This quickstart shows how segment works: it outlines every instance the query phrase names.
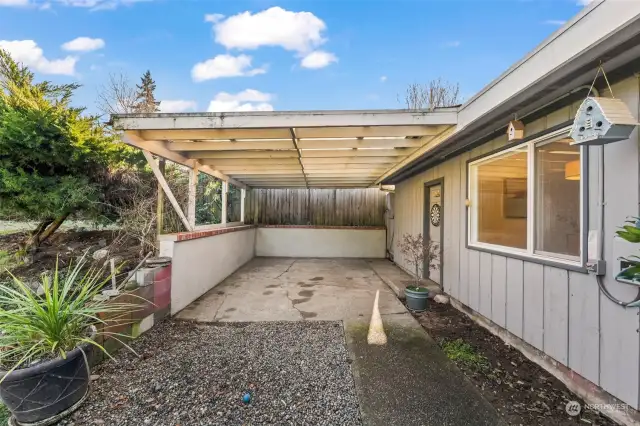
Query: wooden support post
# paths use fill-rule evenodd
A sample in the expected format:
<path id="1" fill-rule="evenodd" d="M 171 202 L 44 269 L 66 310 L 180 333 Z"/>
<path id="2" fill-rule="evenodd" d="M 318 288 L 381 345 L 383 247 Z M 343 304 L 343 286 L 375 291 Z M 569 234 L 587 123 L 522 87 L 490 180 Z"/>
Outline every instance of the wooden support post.
<path id="1" fill-rule="evenodd" d="M 157 235 L 161 235 L 163 233 L 164 215 L 164 192 L 160 184 L 158 183 L 157 191 L 156 222 Z M 166 165 L 166 161 L 164 158 L 160 158 L 158 163 L 158 167 L 161 174 L 163 177 L 165 174 Z"/>
<path id="2" fill-rule="evenodd" d="M 240 216 L 240 220 L 243 224 L 245 221 L 245 203 L 246 189 L 242 188 L 241 191 L 241 197 Z"/>
<path id="3" fill-rule="evenodd" d="M 227 208 L 228 186 L 228 182 L 224 181 L 222 181 L 222 203 L 221 224 L 224 224 L 223 225 L 227 223 Z"/>
<path id="4" fill-rule="evenodd" d="M 187 216 L 189 223 L 192 229 L 194 229 L 196 225 L 196 193 L 199 173 L 198 168 L 197 162 L 190 171 L 189 176 L 188 201 Z"/>
<path id="5" fill-rule="evenodd" d="M 145 157 L 155 176 L 161 186 L 174 209 L 180 218 L 185 227 L 188 231 L 193 231 L 188 221 L 175 197 L 172 192 L 165 178 L 160 171 L 158 165 L 149 151 L 142 150 L 143 154 Z"/>

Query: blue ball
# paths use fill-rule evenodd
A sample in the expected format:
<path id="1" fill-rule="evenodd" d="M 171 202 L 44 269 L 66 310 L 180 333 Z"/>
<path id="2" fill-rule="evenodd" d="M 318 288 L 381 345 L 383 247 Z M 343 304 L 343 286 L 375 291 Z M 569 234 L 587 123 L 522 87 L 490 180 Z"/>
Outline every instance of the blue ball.
<path id="1" fill-rule="evenodd" d="M 249 404 L 251 401 L 251 394 L 247 392 L 243 395 L 242 399 L 244 403 Z"/>

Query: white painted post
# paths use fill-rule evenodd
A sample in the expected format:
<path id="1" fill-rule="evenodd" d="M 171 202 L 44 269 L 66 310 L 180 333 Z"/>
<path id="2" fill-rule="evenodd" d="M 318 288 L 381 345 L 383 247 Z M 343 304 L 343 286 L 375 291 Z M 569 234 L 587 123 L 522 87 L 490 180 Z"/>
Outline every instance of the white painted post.
<path id="1" fill-rule="evenodd" d="M 240 216 L 240 220 L 243 224 L 245 221 L 245 203 L 246 189 L 242 188 L 241 191 L 241 203 L 240 209 L 241 211 Z"/>
<path id="2" fill-rule="evenodd" d="M 222 209 L 221 220 L 221 224 L 225 225 L 227 222 L 227 200 L 228 186 L 228 182 L 224 181 L 222 181 Z"/>
<path id="3" fill-rule="evenodd" d="M 190 225 L 193 230 L 196 224 L 196 192 L 198 180 L 198 166 L 197 162 L 191 170 L 190 169 L 189 178 L 188 200 L 187 217 Z"/>

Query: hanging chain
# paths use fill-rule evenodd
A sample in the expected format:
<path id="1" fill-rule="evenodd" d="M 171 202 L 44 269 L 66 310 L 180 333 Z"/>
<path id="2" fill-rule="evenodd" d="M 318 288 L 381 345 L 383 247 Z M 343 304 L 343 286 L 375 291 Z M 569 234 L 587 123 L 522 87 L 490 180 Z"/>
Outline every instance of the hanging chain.
<path id="1" fill-rule="evenodd" d="M 612 98 L 614 98 L 613 90 L 612 89 L 601 62 L 600 63 L 598 67 L 596 75 L 592 83 L 589 91 L 589 95 L 591 95 L 592 90 L 599 75 L 601 71 L 605 80 L 609 90 Z"/>

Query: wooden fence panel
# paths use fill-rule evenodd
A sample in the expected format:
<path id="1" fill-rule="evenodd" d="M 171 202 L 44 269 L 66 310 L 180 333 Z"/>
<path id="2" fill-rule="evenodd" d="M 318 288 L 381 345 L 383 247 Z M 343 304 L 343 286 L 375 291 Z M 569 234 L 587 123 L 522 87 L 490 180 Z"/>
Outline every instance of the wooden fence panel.
<path id="1" fill-rule="evenodd" d="M 245 203 L 245 222 L 249 224 L 335 226 L 385 226 L 384 214 L 386 193 L 375 188 L 368 189 L 252 189 L 247 192 Z"/>

